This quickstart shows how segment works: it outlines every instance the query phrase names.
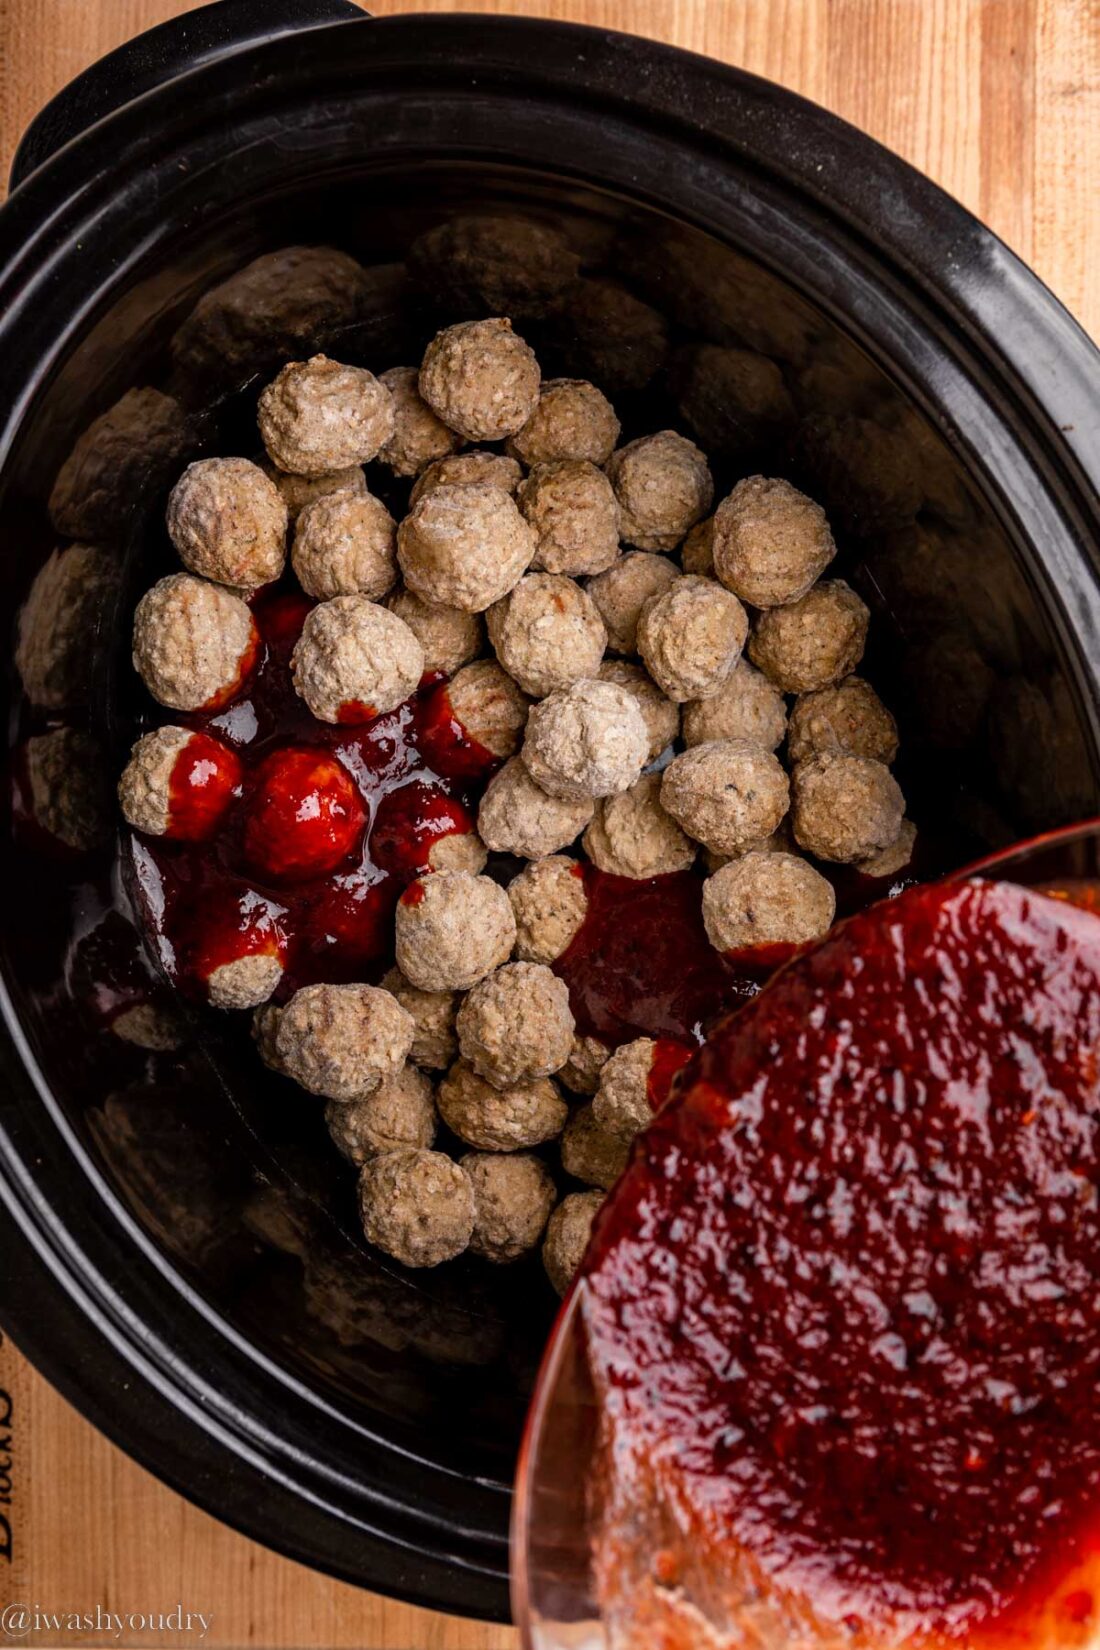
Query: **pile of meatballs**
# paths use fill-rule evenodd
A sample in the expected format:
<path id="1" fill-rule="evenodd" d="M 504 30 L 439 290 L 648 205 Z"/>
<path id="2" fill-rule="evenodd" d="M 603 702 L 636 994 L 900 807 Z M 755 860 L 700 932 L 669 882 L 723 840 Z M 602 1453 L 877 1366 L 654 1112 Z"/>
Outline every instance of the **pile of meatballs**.
<path id="1" fill-rule="evenodd" d="M 210 990 L 213 1002 L 252 1010 L 261 1058 L 325 1102 L 331 1137 L 359 1171 L 359 1201 L 367 1239 L 408 1267 L 431 1267 L 468 1251 L 500 1263 L 541 1245 L 549 1279 L 563 1293 L 581 1259 L 596 1210 L 650 1113 L 647 1087 L 655 1044 L 643 1038 L 615 1050 L 577 1033 L 566 987 L 552 969 L 583 925 L 588 897 L 576 839 L 599 871 L 642 880 L 706 864 L 701 903 L 708 941 L 721 953 L 815 939 L 832 924 L 836 895 L 821 863 L 890 875 L 906 865 L 915 836 L 890 767 L 899 743 L 893 717 L 857 670 L 865 647 L 869 610 L 844 580 L 825 577 L 836 550 L 823 509 L 783 479 L 749 476 L 714 509 L 712 473 L 700 447 L 671 429 L 619 444 L 620 425 L 609 399 L 589 381 L 542 380 L 536 356 L 505 317 L 450 325 L 430 342 L 420 366 L 373 373 L 320 356 L 287 364 L 260 395 L 258 419 L 266 460 L 214 456 L 189 465 L 170 495 L 167 530 L 184 566 L 143 595 L 134 617 L 133 662 L 154 699 L 178 713 L 206 712 L 230 702 L 246 682 L 260 645 L 248 598 L 291 567 L 313 605 L 292 655 L 293 687 L 321 723 L 363 722 L 398 707 L 430 670 L 449 673 L 455 719 L 501 763 L 481 799 L 477 833 L 454 859 L 409 884 L 396 907 L 393 969 L 380 984 L 309 984 L 277 1007 L 278 957 L 241 957 Z M 170 772 L 192 730 L 167 725 L 138 741 L 118 788 L 126 820 L 144 833 L 168 830 Z M 400 524 L 368 489 L 362 465 L 375 461 L 414 483 Z M 564 1173 L 592 1189 L 563 1197 L 536 1148 L 558 1138 Z M 507 885 L 482 873 L 490 850 L 528 862 Z M 439 1119 L 469 1151 L 457 1158 L 433 1149 Z"/>

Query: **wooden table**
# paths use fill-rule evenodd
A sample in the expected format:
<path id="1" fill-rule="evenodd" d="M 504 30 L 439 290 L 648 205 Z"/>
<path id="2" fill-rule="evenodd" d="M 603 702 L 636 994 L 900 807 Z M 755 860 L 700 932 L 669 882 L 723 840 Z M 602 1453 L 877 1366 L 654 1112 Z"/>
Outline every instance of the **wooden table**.
<path id="1" fill-rule="evenodd" d="M 483 0 L 479 9 L 584 21 L 652 36 L 752 69 L 819 101 L 875 135 L 955 194 L 1029 262 L 1095 336 L 1100 329 L 1100 45 L 1100 0 L 524 0 L 516 5 Z M 516 1644 L 511 1631 L 405 1607 L 318 1576 L 227 1530 L 152 1479 L 78 1417 L 9 1346 L 0 1344 L 0 1385 L 11 1398 L 13 1504 L 0 1507 L 14 1528 L 14 1564 L 0 1564 L 0 1602 L 36 1602 L 48 1609 L 167 1610 L 176 1604 L 213 1616 L 207 1646 L 316 1647 L 337 1650 L 503 1650 Z M 0 0 L 0 176 L 24 125 L 51 94 L 89 62 L 139 30 L 190 8 L 183 0 Z M 470 10 L 463 4 L 369 0 L 373 12 Z M 111 1642 L 99 1636 L 44 1633 L 22 1642 L 45 1646 Z M 116 1640 L 121 1644 L 195 1644 L 197 1634 Z"/>

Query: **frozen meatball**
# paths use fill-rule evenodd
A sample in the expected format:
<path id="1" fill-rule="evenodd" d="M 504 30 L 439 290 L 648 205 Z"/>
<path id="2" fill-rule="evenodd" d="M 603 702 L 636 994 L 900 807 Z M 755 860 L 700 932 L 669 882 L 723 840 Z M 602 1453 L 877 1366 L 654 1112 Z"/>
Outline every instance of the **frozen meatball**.
<path id="1" fill-rule="evenodd" d="M 510 456 L 483 450 L 470 450 L 433 462 L 419 477 L 411 492 L 409 502 L 411 509 L 433 490 L 445 486 L 466 486 L 487 484 L 514 496 L 524 474 L 519 463 Z"/>
<path id="2" fill-rule="evenodd" d="M 820 859 L 841 863 L 862 861 L 893 844 L 900 834 L 905 806 L 902 792 L 886 765 L 871 758 L 846 755 L 819 755 L 796 766 L 792 781 L 792 826 L 797 844 Z"/>
<path id="3" fill-rule="evenodd" d="M 260 637 L 249 608 L 241 598 L 223 587 L 183 573 L 163 578 L 141 598 L 135 611 L 133 634 L 133 663 L 149 691 L 162 704 L 181 711 L 211 710 L 226 704 L 239 690 L 254 665 Z"/>
<path id="4" fill-rule="evenodd" d="M 358 1188 L 359 1208 L 367 1241 L 409 1268 L 431 1268 L 458 1256 L 467 1249 L 474 1228 L 475 1214 L 473 1187 L 463 1168 L 442 1153 L 423 1149 L 404 1149 L 383 1153 L 367 1162 L 361 1170 Z"/>
<path id="5" fill-rule="evenodd" d="M 52 553 L 34 579 L 20 615 L 15 660 L 27 697 L 36 705 L 50 710 L 87 702 L 97 630 L 118 581 L 118 561 L 100 548 L 78 544 Z"/>
<path id="6" fill-rule="evenodd" d="M 371 494 L 337 491 L 323 495 L 301 511 L 295 531 L 292 550 L 292 566 L 305 593 L 323 602 L 342 595 L 360 594 L 376 601 L 392 588 L 396 580 L 395 524 L 387 508 Z"/>
<path id="7" fill-rule="evenodd" d="M 688 869 L 695 861 L 696 846 L 661 804 L 661 774 L 645 774 L 625 793 L 604 799 L 598 804 L 595 817 L 585 832 L 583 840 L 588 857 L 600 870 L 611 874 L 640 880 Z"/>
<path id="8" fill-rule="evenodd" d="M 418 639 L 424 651 L 424 671 L 430 673 L 441 672 L 451 676 L 481 653 L 484 643 L 484 625 L 480 616 L 457 609 L 426 602 L 411 591 L 400 587 L 385 598 L 385 606 L 404 622 Z"/>
<path id="9" fill-rule="evenodd" d="M 695 746 L 676 757 L 662 775 L 661 802 L 686 833 L 714 852 L 733 855 L 743 853 L 773 832 L 785 816 L 789 802 L 788 777 L 773 754 L 747 740 L 721 740 Z"/>
<path id="10" fill-rule="evenodd" d="M 856 867 L 862 875 L 877 878 L 894 877 L 908 865 L 913 855 L 916 838 L 916 827 L 911 821 L 904 819 L 897 840 L 886 847 L 857 862 Z"/>
<path id="11" fill-rule="evenodd" d="M 545 964 L 553 963 L 566 951 L 585 920 L 588 904 L 582 868 L 578 862 L 565 855 L 555 854 L 528 864 L 510 883 L 507 890 L 516 920 L 515 954 L 524 961 Z"/>
<path id="12" fill-rule="evenodd" d="M 515 939 L 515 921 L 506 891 L 489 878 L 464 871 L 438 871 L 412 882 L 402 895 L 396 910 L 395 937 L 396 962 L 405 978 L 424 991 L 438 992 L 469 989 L 509 958 Z"/>
<path id="13" fill-rule="evenodd" d="M 458 1013 L 456 1024 L 461 1054 L 475 1071 L 498 1088 L 506 1088 L 533 1078 L 552 1075 L 568 1059 L 575 1026 L 566 985 L 544 965 L 521 961 L 503 966 L 471 988 Z"/>
<path id="14" fill-rule="evenodd" d="M 723 585 L 752 606 L 767 609 L 797 601 L 814 585 L 836 554 L 836 547 L 822 508 L 784 480 L 751 475 L 739 482 L 715 512 L 713 542 L 714 572 Z"/>
<path id="15" fill-rule="evenodd" d="M 784 697 L 759 670 L 742 658 L 714 696 L 685 705 L 683 712 L 683 738 L 688 747 L 716 740 L 744 739 L 773 752 L 782 742 L 787 732 L 787 712 Z"/>
<path id="16" fill-rule="evenodd" d="M 460 1164 L 469 1177 L 474 1192 L 475 1224 L 470 1246 L 471 1252 L 495 1263 L 509 1263 L 537 1246 L 556 1200 L 556 1190 L 552 1177 L 537 1157 L 523 1153 L 509 1155 L 470 1153 L 460 1159 Z"/>
<path id="17" fill-rule="evenodd" d="M 644 719 L 649 737 L 648 760 L 653 761 L 676 739 L 680 731 L 680 708 L 665 695 L 644 669 L 627 661 L 615 659 L 606 661 L 599 667 L 599 680 L 613 683 L 625 689 L 636 701 Z"/>
<path id="18" fill-rule="evenodd" d="M 492 660 L 478 660 L 458 671 L 445 690 L 452 718 L 466 738 L 498 758 L 506 758 L 518 751 L 529 710 L 529 701 L 509 674 Z"/>
<path id="19" fill-rule="evenodd" d="M 543 1264 L 551 1284 L 559 1296 L 565 1296 L 581 1264 L 588 1246 L 595 1217 L 604 1201 L 604 1194 L 598 1191 L 568 1194 L 550 1216 L 542 1251 Z"/>
<path id="20" fill-rule="evenodd" d="M 796 602 L 760 614 L 748 647 L 749 657 L 782 692 L 806 693 L 831 685 L 851 673 L 859 664 L 865 645 L 870 612 L 858 596 L 842 579 L 820 582 Z"/>
<path id="21" fill-rule="evenodd" d="M 485 320 L 459 323 L 438 333 L 426 350 L 419 374 L 419 392 L 437 416 L 451 429 L 470 441 L 493 441 L 517 434 L 537 406 L 541 374 L 533 351 L 513 330 L 507 318 L 491 318 Z"/>
<path id="22" fill-rule="evenodd" d="M 394 708 L 414 692 L 424 671 L 424 651 L 412 631 L 395 615 L 362 595 L 344 595 L 322 603 L 309 612 L 290 661 L 295 689 L 317 719 L 332 723 L 365 721 Z"/>
<path id="23" fill-rule="evenodd" d="M 791 711 L 788 739 L 788 755 L 793 764 L 820 754 L 847 754 L 870 757 L 890 765 L 898 752 L 897 723 L 868 682 L 856 676 L 849 676 L 837 685 L 800 695 Z"/>
<path id="24" fill-rule="evenodd" d="M 188 571 L 225 585 L 248 589 L 260 586 L 279 578 L 284 568 L 288 517 L 287 507 L 279 492 L 260 467 L 243 458 L 208 458 L 189 465 L 170 493 L 167 510 L 167 529 L 172 542 Z"/>
<path id="25" fill-rule="evenodd" d="M 167 724 L 143 736 L 135 744 L 119 782 L 118 795 L 123 814 L 130 826 L 148 835 L 197 840 L 210 834 L 236 795 L 240 795 L 241 763 L 235 752 L 208 733 Z"/>
<path id="26" fill-rule="evenodd" d="M 641 550 L 658 551 L 675 549 L 690 529 L 709 512 L 713 497 L 713 483 L 705 456 L 695 444 L 670 429 L 636 440 L 615 451 L 606 467 L 622 509 L 622 538 Z"/>
<path id="27" fill-rule="evenodd" d="M 611 1052 L 607 1045 L 597 1038 L 590 1036 L 575 1036 L 568 1060 L 556 1075 L 558 1081 L 574 1093 L 593 1095 L 598 1087 L 600 1073 Z"/>
<path id="28" fill-rule="evenodd" d="M 412 985 L 395 967 L 387 973 L 382 982 L 384 988 L 392 994 L 403 1009 L 412 1016 L 414 1024 L 413 1039 L 408 1058 L 415 1065 L 432 1070 L 446 1070 L 458 1055 L 458 1047 L 455 1020 L 458 1003 L 456 994 L 451 991 L 425 991 Z"/>
<path id="29" fill-rule="evenodd" d="M 23 752 L 31 815 L 40 828 L 67 846 L 79 852 L 89 852 L 106 845 L 111 836 L 112 822 L 103 751 L 85 731 L 67 726 L 59 726 L 27 739 Z"/>
<path id="30" fill-rule="evenodd" d="M 222 1010 L 242 1010 L 253 1009 L 266 1002 L 278 987 L 283 975 L 282 957 L 275 951 L 251 953 L 218 965 L 206 977 L 207 994 L 211 1005 Z"/>
<path id="31" fill-rule="evenodd" d="M 654 1040 L 643 1037 L 622 1045 L 613 1052 L 602 1068 L 598 1087 L 592 1105 L 592 1116 L 599 1126 L 627 1142 L 647 1126 L 654 1114 L 649 1095 L 649 1082 L 656 1045 Z"/>
<path id="32" fill-rule="evenodd" d="M 431 1080 L 413 1065 L 406 1065 L 372 1092 L 346 1103 L 330 1100 L 325 1107 L 325 1121 L 332 1139 L 344 1156 L 359 1167 L 380 1153 L 408 1148 L 427 1148 L 433 1144 L 437 1120 Z"/>
<path id="33" fill-rule="evenodd" d="M 424 494 L 398 529 L 398 559 L 406 585 L 425 601 L 479 613 L 509 593 L 529 566 L 535 551 L 535 536 L 508 494 L 487 482 L 462 486 L 442 485 Z"/>
<path id="34" fill-rule="evenodd" d="M 478 832 L 491 851 L 507 853 L 534 860 L 556 853 L 573 842 L 593 817 L 594 805 L 590 798 L 568 799 L 549 796 L 535 783 L 520 757 L 513 757 L 489 783 L 481 803 L 478 816 Z"/>
<path id="35" fill-rule="evenodd" d="M 411 1048 L 415 1028 L 412 1017 L 386 989 L 360 984 L 317 984 L 298 989 L 283 1008 L 274 1037 L 274 1053 L 280 1069 L 311 1093 L 345 1104 L 373 1092 L 402 1069 Z"/>
<path id="36" fill-rule="evenodd" d="M 711 946 L 725 954 L 750 947 L 784 944 L 799 945 L 823 936 L 832 924 L 836 904 L 833 886 L 803 858 L 788 853 L 755 851 L 730 862 L 705 882 L 702 901 L 703 919 Z"/>
<path id="37" fill-rule="evenodd" d="M 626 1165 L 629 1149 L 628 1141 L 604 1128 L 595 1117 L 592 1102 L 581 1106 L 573 1113 L 562 1134 L 561 1145 L 561 1161 L 566 1173 L 588 1185 L 608 1190 L 621 1175 Z"/>
<path id="38" fill-rule="evenodd" d="M 606 644 L 606 631 L 592 600 L 573 580 L 551 573 L 532 573 L 524 576 L 506 598 L 489 609 L 487 616 L 488 636 L 502 667 L 528 695 L 540 698 L 597 672 Z"/>
<path id="39" fill-rule="evenodd" d="M 418 387 L 419 369 L 414 367 L 396 367 L 380 374 L 380 381 L 391 394 L 394 413 L 394 432 L 378 454 L 378 459 L 396 475 L 406 477 L 419 475 L 428 465 L 455 452 L 462 444 L 462 438 L 439 419 L 421 396 Z"/>
<path id="40" fill-rule="evenodd" d="M 544 382 L 535 409 L 523 427 L 511 440 L 510 448 L 529 468 L 564 460 L 584 460 L 595 465 L 603 465 L 611 455 L 620 434 L 620 424 L 610 403 L 599 388 L 585 380 L 564 378 Z"/>
<path id="41" fill-rule="evenodd" d="M 620 556 L 619 529 L 621 512 L 613 490 L 603 470 L 584 460 L 559 460 L 539 465 L 520 486 L 517 496 L 518 507 L 536 534 L 535 564 L 547 571 L 572 575 L 597 574 L 611 566 Z"/>
<path id="42" fill-rule="evenodd" d="M 630 552 L 620 558 L 606 571 L 590 579 L 587 589 L 606 627 L 609 647 L 619 654 L 633 654 L 636 649 L 636 634 L 640 613 L 647 601 L 666 592 L 681 576 L 679 568 L 666 557 L 645 552 Z"/>
<path id="43" fill-rule="evenodd" d="M 710 578 L 714 573 L 714 563 L 713 546 L 715 517 L 711 516 L 696 524 L 687 535 L 682 545 L 680 558 L 683 572 Z"/>
<path id="44" fill-rule="evenodd" d="M 522 752 L 523 760 L 534 782 L 550 795 L 573 800 L 610 796 L 627 789 L 639 775 L 648 755 L 649 735 L 636 699 L 625 689 L 609 682 L 583 680 L 553 693 L 534 706 L 529 713 Z"/>
<path id="45" fill-rule="evenodd" d="M 277 1051 L 276 1041 L 279 1022 L 282 1012 L 280 1007 L 267 1001 L 255 1010 L 252 1022 L 252 1035 L 257 1047 L 257 1051 L 264 1064 L 273 1071 L 285 1076 Z"/>
<path id="46" fill-rule="evenodd" d="M 669 697 L 678 703 L 709 698 L 721 689 L 740 657 L 748 631 L 748 618 L 739 600 L 711 579 L 686 574 L 662 595 L 650 599 L 641 610 L 637 630 L 637 647 L 652 677 Z"/>
<path id="47" fill-rule="evenodd" d="M 260 396 L 258 414 L 260 433 L 269 456 L 280 469 L 307 476 L 318 476 L 373 460 L 394 432 L 394 407 L 389 391 L 367 370 L 338 363 L 321 354 L 304 361 L 289 362 Z"/>
<path id="48" fill-rule="evenodd" d="M 483 1079 L 466 1062 L 459 1059 L 439 1085 L 437 1100 L 440 1114 L 447 1127 L 464 1142 L 486 1152 L 511 1152 L 528 1149 L 558 1137 L 567 1119 L 569 1110 L 553 1080 L 548 1077 L 522 1081 L 502 1090 Z"/>
<path id="49" fill-rule="evenodd" d="M 260 467 L 277 488 L 287 508 L 289 522 L 293 524 L 305 508 L 319 498 L 334 493 L 364 494 L 368 491 L 364 470 L 358 465 L 348 466 L 336 471 L 309 477 L 296 475 L 281 470 L 268 460 Z"/>

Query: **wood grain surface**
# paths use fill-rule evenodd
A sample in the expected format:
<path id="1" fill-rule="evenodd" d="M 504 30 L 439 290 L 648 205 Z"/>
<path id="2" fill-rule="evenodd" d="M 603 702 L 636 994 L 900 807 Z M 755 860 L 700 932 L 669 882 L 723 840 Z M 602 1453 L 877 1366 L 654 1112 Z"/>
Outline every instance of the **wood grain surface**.
<path id="1" fill-rule="evenodd" d="M 1028 261 L 1095 336 L 1100 324 L 1100 0 L 525 0 L 511 4 L 483 0 L 478 9 L 585 21 L 662 39 L 752 69 L 821 102 L 879 138 L 956 195 Z M 77 1416 L 7 1344 L 0 1344 L 0 1604 L 21 1603 L 50 1610 L 167 1611 L 175 1605 L 213 1617 L 204 1645 L 330 1650 L 504 1650 L 517 1642 L 511 1631 L 408 1608 L 323 1578 L 237 1536 L 157 1483 Z M 0 0 L 0 176 L 24 126 L 48 97 L 92 60 L 136 32 L 190 8 L 179 0 Z M 46 1632 L 21 1640 L 34 1646 L 196 1644 L 200 1635 Z M 470 5 L 370 0 L 372 12 L 469 10 Z M 3 1464 L 10 1435 L 10 1486 Z M 11 1559 L 2 1556 L 10 1530 Z"/>

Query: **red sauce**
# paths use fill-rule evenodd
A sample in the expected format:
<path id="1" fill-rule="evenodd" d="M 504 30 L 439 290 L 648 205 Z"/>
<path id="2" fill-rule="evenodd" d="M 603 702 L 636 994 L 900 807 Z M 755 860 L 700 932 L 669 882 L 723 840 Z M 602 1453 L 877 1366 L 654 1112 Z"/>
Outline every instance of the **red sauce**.
<path id="1" fill-rule="evenodd" d="M 418 743 L 428 763 L 440 774 L 455 780 L 484 785 L 496 770 L 502 765 L 502 761 L 468 733 L 454 714 L 446 681 L 441 681 L 421 700 L 418 713 Z"/>
<path id="2" fill-rule="evenodd" d="M 372 855 L 376 864 L 384 870 L 405 877 L 416 876 L 431 870 L 430 851 L 437 842 L 449 835 L 476 831 L 476 815 L 459 797 L 453 795 L 438 781 L 414 780 L 387 794 L 378 805 L 372 833 Z"/>
<path id="3" fill-rule="evenodd" d="M 292 746 L 270 753 L 252 778 L 243 835 L 244 856 L 251 867 L 275 879 L 299 880 L 331 871 L 346 860 L 358 843 L 365 825 L 366 811 L 351 775 L 335 757 L 315 747 Z"/>
<path id="4" fill-rule="evenodd" d="M 652 1111 L 657 1112 L 666 1104 L 671 1095 L 675 1079 L 690 1059 L 693 1051 L 682 1043 L 666 1039 L 659 1039 L 655 1045 L 647 1081 L 647 1098 Z"/>
<path id="5" fill-rule="evenodd" d="M 203 707 L 204 713 L 210 714 L 224 707 L 238 696 L 243 686 L 249 679 L 255 668 L 261 652 L 261 635 L 254 622 L 249 641 L 241 656 L 236 674 L 232 681 L 209 700 Z"/>

